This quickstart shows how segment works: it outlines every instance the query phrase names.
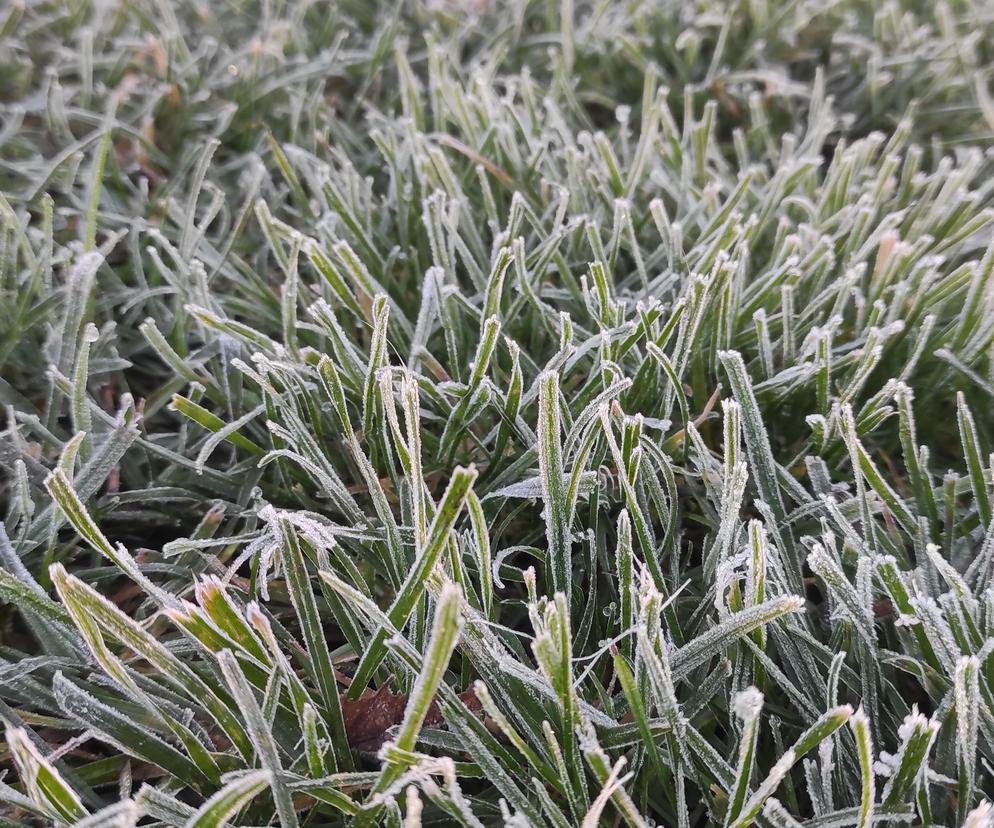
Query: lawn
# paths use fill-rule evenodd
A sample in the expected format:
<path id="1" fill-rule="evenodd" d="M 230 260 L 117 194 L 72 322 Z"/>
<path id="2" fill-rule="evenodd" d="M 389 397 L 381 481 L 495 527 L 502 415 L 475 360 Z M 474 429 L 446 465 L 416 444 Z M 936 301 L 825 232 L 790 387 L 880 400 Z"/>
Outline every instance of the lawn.
<path id="1" fill-rule="evenodd" d="M 994 827 L 994 527 L 994 5 L 984 0 L 394 0 L 9 0 L 0 3 L 0 819 L 0 826 L 150 827 L 447 825 L 834 828 L 897 825 Z"/>

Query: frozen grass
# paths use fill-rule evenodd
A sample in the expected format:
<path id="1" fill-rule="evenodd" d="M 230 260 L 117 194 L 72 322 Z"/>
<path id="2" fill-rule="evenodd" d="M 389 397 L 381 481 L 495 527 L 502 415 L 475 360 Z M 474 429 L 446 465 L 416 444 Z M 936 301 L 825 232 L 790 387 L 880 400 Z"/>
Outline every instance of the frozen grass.
<path id="1" fill-rule="evenodd" d="M 994 783 L 994 267 L 993 12 L 988 2 L 663 2 L 408 2 L 18 0 L 0 6 L 0 382 L 3 527 L 0 531 L 0 713 L 6 725 L 1 825 L 153 826 L 514 825 L 832 826 L 990 824 Z"/>

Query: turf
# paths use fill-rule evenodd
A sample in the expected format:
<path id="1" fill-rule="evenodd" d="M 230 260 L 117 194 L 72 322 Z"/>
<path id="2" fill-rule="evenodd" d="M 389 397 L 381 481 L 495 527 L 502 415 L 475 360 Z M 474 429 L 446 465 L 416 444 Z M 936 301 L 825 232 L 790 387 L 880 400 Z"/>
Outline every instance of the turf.
<path id="1" fill-rule="evenodd" d="M 211 0 L 15 0 L 0 6 L 0 513 L 1 825 L 294 826 L 374 825 L 735 826 L 991 825 L 994 787 L 994 369 L 994 12 L 988 2 L 481 0 Z"/>

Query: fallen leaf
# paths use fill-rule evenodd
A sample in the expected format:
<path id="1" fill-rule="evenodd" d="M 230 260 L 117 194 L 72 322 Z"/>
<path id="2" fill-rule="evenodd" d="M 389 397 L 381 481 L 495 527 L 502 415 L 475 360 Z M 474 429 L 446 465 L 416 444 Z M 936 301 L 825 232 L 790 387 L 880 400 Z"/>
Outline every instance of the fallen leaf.
<path id="1" fill-rule="evenodd" d="M 364 752 L 375 752 L 387 739 L 387 732 L 402 722 L 408 699 L 408 694 L 395 694 L 385 685 L 375 691 L 369 691 L 358 699 L 350 700 L 343 695 L 341 699 L 343 715 L 348 742 L 353 749 Z M 423 724 L 428 727 L 437 727 L 445 723 L 437 702 L 433 700 Z M 469 690 L 458 696 L 471 711 L 478 712 L 482 708 L 473 691 Z"/>

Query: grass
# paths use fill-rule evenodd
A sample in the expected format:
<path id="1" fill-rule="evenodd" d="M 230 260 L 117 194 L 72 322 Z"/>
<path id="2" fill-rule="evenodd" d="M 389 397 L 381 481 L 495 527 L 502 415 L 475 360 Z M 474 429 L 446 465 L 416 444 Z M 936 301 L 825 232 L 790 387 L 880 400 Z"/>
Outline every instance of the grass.
<path id="1" fill-rule="evenodd" d="M 986 3 L 839 2 L 462 2 L 29 0 L 0 8 L 0 402 L 0 690 L 2 826 L 522 825 L 827 826 L 994 825 L 994 418 L 994 15 Z"/>

